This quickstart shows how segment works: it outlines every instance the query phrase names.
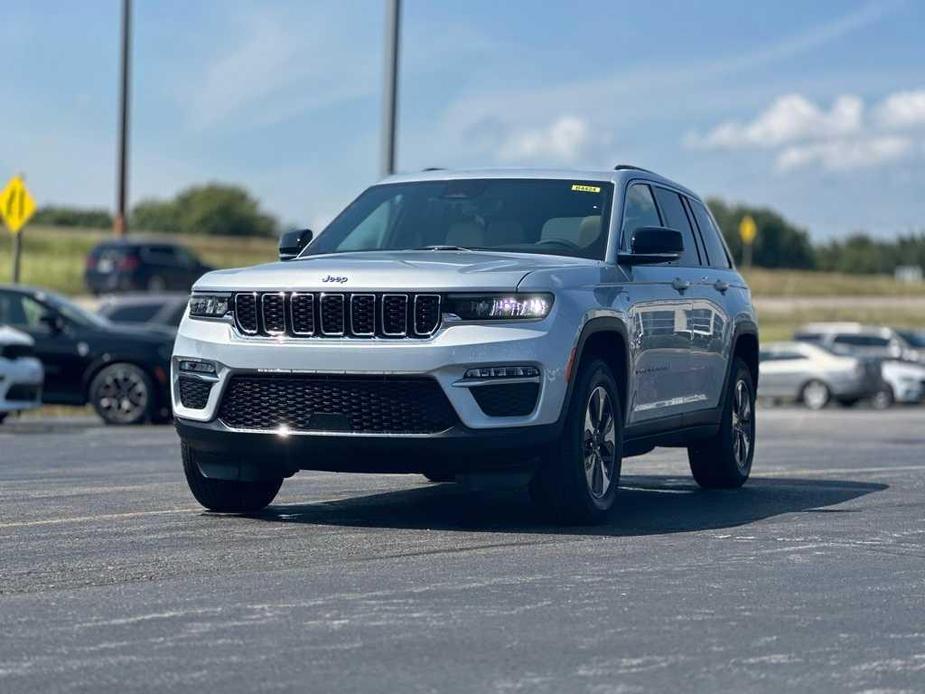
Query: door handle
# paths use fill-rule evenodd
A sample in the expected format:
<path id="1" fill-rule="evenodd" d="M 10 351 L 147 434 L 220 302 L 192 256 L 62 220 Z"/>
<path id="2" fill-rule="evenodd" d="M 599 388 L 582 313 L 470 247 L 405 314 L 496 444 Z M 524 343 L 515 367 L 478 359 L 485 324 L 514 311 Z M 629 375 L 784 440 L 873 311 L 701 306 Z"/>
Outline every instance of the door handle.
<path id="1" fill-rule="evenodd" d="M 721 293 L 725 293 L 730 287 L 729 283 L 719 278 L 713 285 L 715 289 Z"/>
<path id="2" fill-rule="evenodd" d="M 679 277 L 677 277 L 672 281 L 672 286 L 676 291 L 682 292 L 690 288 L 691 284 L 689 281 Z"/>

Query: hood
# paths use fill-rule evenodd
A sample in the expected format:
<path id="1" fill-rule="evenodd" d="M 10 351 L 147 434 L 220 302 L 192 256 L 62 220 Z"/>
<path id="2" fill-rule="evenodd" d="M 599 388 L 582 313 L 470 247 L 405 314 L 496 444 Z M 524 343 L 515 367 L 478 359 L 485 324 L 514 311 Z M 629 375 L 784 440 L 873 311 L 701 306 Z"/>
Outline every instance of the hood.
<path id="1" fill-rule="evenodd" d="M 342 253 L 314 256 L 244 268 L 214 271 L 202 277 L 194 286 L 195 290 L 231 291 L 240 290 L 370 291 L 413 290 L 451 291 L 484 290 L 510 291 L 516 289 L 525 276 L 534 270 L 593 265 L 599 262 L 586 259 L 523 253 L 496 253 L 477 251 L 376 251 Z"/>
<path id="2" fill-rule="evenodd" d="M 34 346 L 34 339 L 26 333 L 6 325 L 0 325 L 0 346 L 17 345 Z"/>
<path id="3" fill-rule="evenodd" d="M 130 342 L 157 345 L 171 343 L 175 337 L 176 330 L 144 324 L 138 326 L 124 323 L 110 323 L 104 334 L 110 338 L 120 338 Z"/>

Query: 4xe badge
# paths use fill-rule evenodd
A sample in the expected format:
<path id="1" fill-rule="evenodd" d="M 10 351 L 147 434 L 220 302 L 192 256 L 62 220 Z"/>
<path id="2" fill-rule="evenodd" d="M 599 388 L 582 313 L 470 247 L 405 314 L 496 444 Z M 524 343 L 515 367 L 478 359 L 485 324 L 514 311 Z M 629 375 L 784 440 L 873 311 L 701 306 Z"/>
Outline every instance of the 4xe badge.
<path id="1" fill-rule="evenodd" d="M 336 283 L 341 284 L 345 283 L 349 279 L 345 276 L 337 276 L 329 275 L 322 279 L 322 282 L 327 283 Z"/>

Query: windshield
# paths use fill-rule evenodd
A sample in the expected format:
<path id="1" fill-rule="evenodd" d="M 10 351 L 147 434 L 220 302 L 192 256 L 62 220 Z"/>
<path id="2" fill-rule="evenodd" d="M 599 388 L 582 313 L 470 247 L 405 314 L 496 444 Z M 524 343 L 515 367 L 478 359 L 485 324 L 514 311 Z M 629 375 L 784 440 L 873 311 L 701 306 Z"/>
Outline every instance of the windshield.
<path id="1" fill-rule="evenodd" d="M 919 333 L 912 331 L 904 331 L 899 331 L 900 336 L 913 348 L 925 348 L 925 333 Z"/>
<path id="2" fill-rule="evenodd" d="M 353 251 L 397 251 L 421 249 L 483 250 L 562 255 L 602 260 L 605 254 L 613 184 L 601 182 L 537 179 L 462 179 L 446 181 L 426 181 L 378 185 L 367 190 L 340 214 L 306 250 L 303 256 Z"/>
<path id="3" fill-rule="evenodd" d="M 37 297 L 56 310 L 66 319 L 78 325 L 85 327 L 107 327 L 111 325 L 110 321 L 77 305 L 59 295 L 43 293 Z"/>

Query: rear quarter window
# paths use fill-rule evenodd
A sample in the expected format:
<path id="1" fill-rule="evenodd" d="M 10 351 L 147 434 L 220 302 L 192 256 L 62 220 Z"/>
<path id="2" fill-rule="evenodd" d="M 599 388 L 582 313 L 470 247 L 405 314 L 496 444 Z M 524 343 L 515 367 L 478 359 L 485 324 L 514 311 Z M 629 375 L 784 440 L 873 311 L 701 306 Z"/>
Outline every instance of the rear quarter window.
<path id="1" fill-rule="evenodd" d="M 731 268 L 731 262 L 726 250 L 720 231 L 715 224 L 711 216 L 703 204 L 696 200 L 688 198 L 688 203 L 696 221 L 707 256 L 705 263 L 714 268 Z"/>

